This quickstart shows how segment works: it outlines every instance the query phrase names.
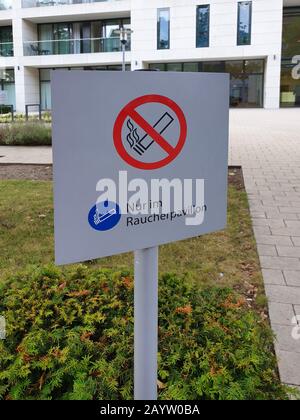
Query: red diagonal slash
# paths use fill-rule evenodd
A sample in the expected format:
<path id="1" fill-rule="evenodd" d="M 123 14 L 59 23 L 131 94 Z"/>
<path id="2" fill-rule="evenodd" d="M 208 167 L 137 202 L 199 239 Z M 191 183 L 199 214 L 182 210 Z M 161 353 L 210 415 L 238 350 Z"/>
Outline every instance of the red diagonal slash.
<path id="1" fill-rule="evenodd" d="M 167 154 L 172 155 L 173 152 L 174 154 L 174 149 L 162 136 L 136 111 L 132 109 L 129 113 L 129 116 L 154 140 Z"/>
<path id="2" fill-rule="evenodd" d="M 153 170 L 161 168 L 169 164 L 176 159 L 181 152 L 185 144 L 187 136 L 187 124 L 184 113 L 177 103 L 166 96 L 152 94 L 150 95 L 145 95 L 132 100 L 120 111 L 116 119 L 113 129 L 113 139 L 116 150 L 120 157 L 128 164 L 135 168 L 143 170 Z M 145 131 L 147 135 L 153 139 L 153 141 L 167 154 L 162 159 L 152 162 L 148 162 L 140 161 L 130 154 L 129 154 L 124 145 L 122 131 L 124 125 L 129 116 L 138 126 Z M 174 119 L 177 118 L 180 130 L 176 146 L 173 147 L 156 129 L 156 127 L 152 127 L 139 113 L 136 109 L 141 106 L 148 104 L 157 104 L 162 105 L 170 109 L 174 114 Z"/>

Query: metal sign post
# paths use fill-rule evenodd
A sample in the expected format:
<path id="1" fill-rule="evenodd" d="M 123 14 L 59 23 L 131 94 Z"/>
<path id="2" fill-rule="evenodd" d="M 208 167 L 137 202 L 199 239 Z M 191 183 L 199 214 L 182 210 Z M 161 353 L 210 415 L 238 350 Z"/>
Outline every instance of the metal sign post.
<path id="1" fill-rule="evenodd" d="M 128 37 L 134 32 L 130 29 L 122 27 L 121 29 L 115 31 L 115 33 L 120 35 L 121 48 L 122 52 L 122 71 L 126 71 L 126 60 L 125 62 L 126 47 L 128 44 Z"/>
<path id="2" fill-rule="evenodd" d="M 158 337 L 158 247 L 149 248 L 140 250 L 134 252 L 135 260 L 134 305 L 134 400 L 157 400 L 157 359 Z"/>

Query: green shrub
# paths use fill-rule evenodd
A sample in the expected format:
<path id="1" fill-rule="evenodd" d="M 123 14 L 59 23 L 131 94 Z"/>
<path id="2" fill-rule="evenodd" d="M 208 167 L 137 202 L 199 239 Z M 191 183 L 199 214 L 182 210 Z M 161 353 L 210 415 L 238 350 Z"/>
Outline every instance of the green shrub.
<path id="1" fill-rule="evenodd" d="M 51 145 L 51 127 L 47 124 L 42 123 L 38 122 L 29 122 L 25 123 L 15 123 L 8 125 L 4 125 L 0 126 L 0 145 L 32 145 L 30 146 L 39 145 Z"/>
<path id="2" fill-rule="evenodd" d="M 8 116 L 6 115 L 11 116 L 11 107 L 7 105 L 1 105 L 0 108 L 0 119 L 2 115 L 6 116 Z"/>
<path id="3" fill-rule="evenodd" d="M 6 317 L 7 338 L 0 343 L 0 395 L 5 399 L 131 399 L 133 392 L 133 280 L 128 272 L 114 273 L 108 270 L 93 270 L 80 266 L 67 274 L 56 268 L 47 267 L 11 277 L 0 289 L 0 314 Z M 286 399 L 286 393 L 278 379 L 273 351 L 273 338 L 269 328 L 256 313 L 248 309 L 242 298 L 229 289 L 212 288 L 203 291 L 173 275 L 165 275 L 160 280 L 159 301 L 159 371 L 160 399 Z"/>
<path id="4" fill-rule="evenodd" d="M 12 122 L 10 110 L 8 110 L 2 109 L 2 113 L 0 113 L 0 124 L 3 123 L 10 123 Z M 52 121 L 52 117 L 51 112 L 47 111 L 43 111 L 45 112 L 42 112 L 42 121 L 46 123 L 51 123 Z M 17 122 L 26 122 L 26 117 L 24 113 L 15 113 L 14 116 L 14 121 Z M 29 122 L 32 121 L 37 121 L 39 120 L 39 116 L 36 112 L 35 114 L 29 114 Z"/>

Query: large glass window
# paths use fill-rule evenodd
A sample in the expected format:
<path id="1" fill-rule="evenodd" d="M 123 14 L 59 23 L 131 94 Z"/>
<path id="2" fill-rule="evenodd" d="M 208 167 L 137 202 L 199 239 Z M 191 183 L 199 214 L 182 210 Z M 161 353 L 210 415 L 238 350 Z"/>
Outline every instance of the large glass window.
<path id="1" fill-rule="evenodd" d="M 39 55 L 60 54 L 68 54 L 74 52 L 73 47 L 72 37 L 73 31 L 73 23 L 55 23 L 53 24 L 43 24 L 39 25 L 38 30 L 39 44 L 38 46 L 32 45 L 31 48 L 37 48 L 37 52 Z"/>
<path id="2" fill-rule="evenodd" d="M 125 29 L 130 29 L 130 19 L 129 18 L 125 19 L 115 19 L 111 20 L 103 21 L 102 30 L 102 52 L 113 52 L 120 51 L 120 36 L 117 31 L 122 27 L 127 28 Z M 127 47 L 129 48 L 130 40 Z"/>
<path id="3" fill-rule="evenodd" d="M 157 49 L 169 49 L 170 47 L 170 9 L 168 8 L 161 8 L 163 9 L 158 9 L 157 32 Z"/>
<path id="4" fill-rule="evenodd" d="M 264 60 L 231 60 L 229 61 L 214 61 L 198 62 L 176 63 L 153 63 L 149 64 L 149 69 L 158 69 L 161 71 L 183 71 L 216 72 L 230 73 L 230 105 L 233 107 L 263 107 L 264 67 Z"/>
<path id="5" fill-rule="evenodd" d="M 244 1 L 238 3 L 238 14 L 237 37 L 237 45 L 250 45 L 251 43 L 251 37 L 252 15 L 252 1 Z"/>
<path id="6" fill-rule="evenodd" d="M 6 94 L 6 98 L 5 105 L 13 105 L 13 106 L 15 110 L 16 105 L 15 86 L 15 84 L 14 69 L 1 69 L 0 72 L 0 90 L 4 91 Z"/>
<path id="7" fill-rule="evenodd" d="M 300 107 L 300 8 L 285 8 L 283 16 L 283 36 L 282 53 L 281 76 L 281 92 L 280 99 L 282 107 Z"/>
<path id="8" fill-rule="evenodd" d="M 50 74 L 50 69 L 40 69 L 40 101 L 42 110 L 50 110 L 51 108 L 51 95 Z"/>
<path id="9" fill-rule="evenodd" d="M 11 9 L 12 5 L 12 0 L 0 0 L 0 10 L 4 10 Z"/>
<path id="10" fill-rule="evenodd" d="M 130 28 L 130 18 L 117 19 L 98 21 L 90 21 L 66 23 L 40 24 L 38 34 L 40 43 L 28 43 L 27 48 L 29 48 L 27 55 L 69 54 L 103 52 L 109 52 L 120 51 L 120 37 L 117 32 L 121 27 Z M 126 48 L 130 50 L 130 38 Z"/>
<path id="11" fill-rule="evenodd" d="M 196 26 L 196 44 L 197 48 L 204 47 L 208 47 L 209 45 L 209 37 L 210 15 L 210 6 L 208 5 L 202 5 L 197 7 Z"/>
<path id="12" fill-rule="evenodd" d="M 13 56 L 13 38 L 12 27 L 10 26 L 3 26 L 1 27 L 0 28 L 0 56 L 8 57 L 9 56 Z"/>

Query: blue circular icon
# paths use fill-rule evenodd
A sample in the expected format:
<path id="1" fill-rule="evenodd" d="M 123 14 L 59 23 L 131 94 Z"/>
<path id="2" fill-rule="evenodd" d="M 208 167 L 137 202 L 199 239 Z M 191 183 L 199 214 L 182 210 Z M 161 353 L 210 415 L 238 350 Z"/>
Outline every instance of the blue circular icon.
<path id="1" fill-rule="evenodd" d="M 114 228 L 119 222 L 121 218 L 121 213 L 118 204 L 108 201 L 104 201 L 106 202 L 98 203 L 92 207 L 89 213 L 88 218 L 89 223 L 92 228 L 98 231 L 107 231 Z"/>

